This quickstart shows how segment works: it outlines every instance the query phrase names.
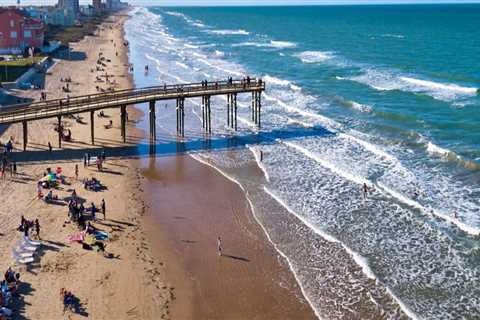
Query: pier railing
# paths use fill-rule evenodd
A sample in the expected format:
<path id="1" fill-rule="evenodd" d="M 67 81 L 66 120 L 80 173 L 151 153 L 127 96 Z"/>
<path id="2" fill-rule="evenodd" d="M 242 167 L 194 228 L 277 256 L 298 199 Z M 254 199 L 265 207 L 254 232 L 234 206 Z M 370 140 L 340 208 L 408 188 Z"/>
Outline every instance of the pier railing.
<path id="1" fill-rule="evenodd" d="M 250 79 L 250 81 L 242 80 L 224 81 L 201 83 L 191 83 L 148 87 L 144 88 L 123 90 L 71 97 L 69 98 L 41 101 L 28 104 L 20 104 L 4 107 L 0 112 L 0 124 L 8 124 L 74 114 L 128 105 L 153 101 L 220 95 L 264 91 L 265 89 L 265 83 L 257 79 Z"/>

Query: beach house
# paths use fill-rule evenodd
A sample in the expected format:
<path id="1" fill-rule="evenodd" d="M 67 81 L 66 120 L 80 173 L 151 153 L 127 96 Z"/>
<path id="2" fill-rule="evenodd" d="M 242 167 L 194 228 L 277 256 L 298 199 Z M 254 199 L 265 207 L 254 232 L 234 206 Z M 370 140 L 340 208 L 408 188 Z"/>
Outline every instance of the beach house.
<path id="1" fill-rule="evenodd" d="M 24 11 L 14 8 L 0 8 L 0 54 L 21 54 L 28 48 L 42 48 L 44 41 L 45 24 L 41 21 L 30 17 Z"/>

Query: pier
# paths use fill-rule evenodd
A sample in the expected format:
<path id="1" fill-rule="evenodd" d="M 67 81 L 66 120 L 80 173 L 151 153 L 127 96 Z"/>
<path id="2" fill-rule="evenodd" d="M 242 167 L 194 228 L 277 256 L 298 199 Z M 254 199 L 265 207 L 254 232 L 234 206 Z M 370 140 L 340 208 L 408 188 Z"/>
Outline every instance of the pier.
<path id="1" fill-rule="evenodd" d="M 261 94 L 265 89 L 265 83 L 260 79 L 251 79 L 247 80 L 237 80 L 167 85 L 102 93 L 36 102 L 28 104 L 21 104 L 4 107 L 0 112 L 0 124 L 6 124 L 23 123 L 23 149 L 27 150 L 28 140 L 28 122 L 42 119 L 53 118 L 58 118 L 59 148 L 61 148 L 62 138 L 62 117 L 83 113 L 90 113 L 91 139 L 91 144 L 95 145 L 95 134 L 94 130 L 95 112 L 106 109 L 120 108 L 121 135 L 124 143 L 126 139 L 127 106 L 143 103 L 149 103 L 150 137 L 151 144 L 156 141 L 156 101 L 176 100 L 176 132 L 178 136 L 183 137 L 185 132 L 184 127 L 185 114 L 184 107 L 186 99 L 202 97 L 202 129 L 208 134 L 212 134 L 211 119 L 211 96 L 227 95 L 227 125 L 234 130 L 237 131 L 237 94 L 250 93 L 252 98 L 251 105 L 251 119 L 259 128 L 261 124 Z"/>

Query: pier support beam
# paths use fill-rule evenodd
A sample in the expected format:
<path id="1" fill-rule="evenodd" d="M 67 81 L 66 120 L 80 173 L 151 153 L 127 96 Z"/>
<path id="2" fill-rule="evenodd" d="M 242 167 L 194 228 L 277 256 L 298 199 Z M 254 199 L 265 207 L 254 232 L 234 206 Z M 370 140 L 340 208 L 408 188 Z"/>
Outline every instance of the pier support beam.
<path id="1" fill-rule="evenodd" d="M 95 144 L 94 135 L 94 117 L 95 111 L 91 111 L 90 114 L 91 131 L 91 144 L 93 145 Z"/>
<path id="2" fill-rule="evenodd" d="M 258 98 L 257 101 L 258 115 L 257 124 L 260 129 L 261 125 L 261 92 L 260 90 L 257 94 Z"/>
<path id="3" fill-rule="evenodd" d="M 233 108 L 234 118 L 234 122 L 233 126 L 235 131 L 237 131 L 237 95 L 236 93 L 232 95 L 233 101 Z"/>
<path id="4" fill-rule="evenodd" d="M 210 100 L 210 96 L 205 96 L 205 132 L 210 133 L 211 133 L 211 115 Z"/>
<path id="5" fill-rule="evenodd" d="M 62 146 L 62 139 L 63 129 L 61 120 L 61 116 L 59 116 L 57 117 L 58 121 L 58 147 L 61 148 Z"/>
<path id="6" fill-rule="evenodd" d="M 152 141 L 156 141 L 156 122 L 155 105 L 155 101 L 150 101 L 149 104 L 149 109 L 150 127 L 150 137 Z"/>
<path id="7" fill-rule="evenodd" d="M 23 121 L 22 123 L 23 129 L 23 150 L 26 151 L 28 142 L 28 132 L 27 121 Z"/>
<path id="8" fill-rule="evenodd" d="M 229 94 L 227 94 L 227 126 L 230 127 L 231 127 L 230 119 L 231 99 L 231 95 Z"/>
<path id="9" fill-rule="evenodd" d="M 255 100 L 256 102 L 255 96 L 256 92 L 252 92 L 251 107 L 251 119 L 254 123 L 255 121 Z"/>
<path id="10" fill-rule="evenodd" d="M 176 103 L 177 115 L 177 135 L 184 137 L 184 120 L 185 116 L 184 107 L 184 103 L 185 99 L 183 98 L 178 98 Z"/>
<path id="11" fill-rule="evenodd" d="M 202 107 L 201 105 L 202 113 L 202 127 L 205 131 L 205 96 L 202 96 Z"/>
<path id="12" fill-rule="evenodd" d="M 121 109 L 121 118 L 120 116 L 121 124 L 121 136 L 124 144 L 126 141 L 126 106 L 122 106 Z"/>

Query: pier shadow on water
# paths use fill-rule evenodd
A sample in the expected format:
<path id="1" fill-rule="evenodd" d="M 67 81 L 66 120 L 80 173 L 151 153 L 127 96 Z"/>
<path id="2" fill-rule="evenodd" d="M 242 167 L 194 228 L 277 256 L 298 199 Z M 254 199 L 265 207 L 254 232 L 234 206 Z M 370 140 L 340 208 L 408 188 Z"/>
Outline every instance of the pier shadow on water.
<path id="1" fill-rule="evenodd" d="M 248 145 L 265 144 L 273 144 L 277 140 L 311 137 L 323 137 L 334 135 L 335 133 L 320 127 L 308 129 L 301 129 L 297 128 L 277 130 L 267 132 L 253 133 L 237 136 L 231 136 L 225 137 L 213 136 L 204 138 L 188 139 L 188 137 L 183 141 L 177 139 L 155 144 L 150 144 L 143 142 L 133 145 L 128 146 L 102 147 L 98 146 L 89 148 L 56 150 L 51 152 L 44 150 L 36 150 L 20 152 L 16 152 L 12 154 L 12 159 L 21 163 L 31 163 L 49 161 L 66 161 L 83 158 L 85 153 L 98 154 L 103 150 L 108 158 L 138 158 L 154 156 L 158 157 L 189 153 L 198 153 L 206 151 L 218 151 L 244 148 Z"/>

